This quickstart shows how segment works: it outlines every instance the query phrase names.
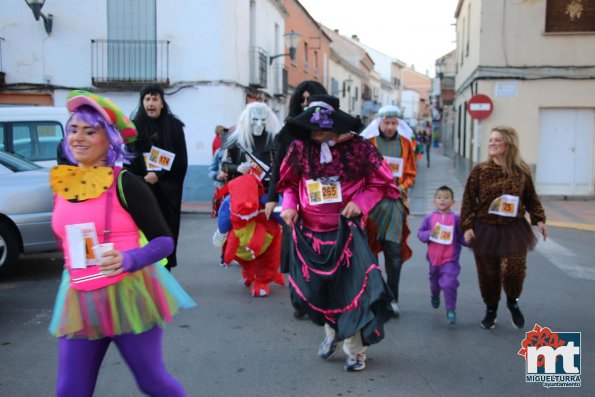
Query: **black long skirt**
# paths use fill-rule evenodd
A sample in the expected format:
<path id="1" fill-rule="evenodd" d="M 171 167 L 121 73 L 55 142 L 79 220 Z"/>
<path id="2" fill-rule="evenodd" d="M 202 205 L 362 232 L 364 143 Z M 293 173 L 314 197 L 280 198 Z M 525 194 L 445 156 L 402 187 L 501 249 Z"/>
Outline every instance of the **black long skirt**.
<path id="1" fill-rule="evenodd" d="M 298 222 L 293 229 L 293 242 L 290 252 L 290 274 L 289 278 L 291 298 L 296 311 L 306 313 L 313 322 L 321 326 L 327 323 L 336 330 L 337 339 L 342 340 L 352 336 L 357 332 L 361 332 L 364 345 L 377 343 L 384 338 L 384 325 L 391 317 L 393 313 L 390 304 L 393 299 L 392 295 L 382 276 L 382 271 L 367 243 L 366 235 L 360 225 L 360 219 L 347 219 L 341 216 L 338 230 L 327 232 L 313 232 Z"/>

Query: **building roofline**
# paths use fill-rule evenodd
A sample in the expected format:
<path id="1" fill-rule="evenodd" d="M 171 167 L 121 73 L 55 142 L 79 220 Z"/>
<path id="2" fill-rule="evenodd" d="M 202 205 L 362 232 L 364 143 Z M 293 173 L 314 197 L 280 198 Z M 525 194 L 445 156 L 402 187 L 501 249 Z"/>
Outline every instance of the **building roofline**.
<path id="1" fill-rule="evenodd" d="M 461 10 L 464 0 L 459 0 L 455 11 L 454 17 L 457 18 Z"/>
<path id="2" fill-rule="evenodd" d="M 320 33 L 327 37 L 327 38 L 330 42 L 334 41 L 332 39 L 321 27 L 322 24 L 315 20 L 307 10 L 298 0 L 294 0 L 295 2 L 309 18 L 318 28 Z"/>

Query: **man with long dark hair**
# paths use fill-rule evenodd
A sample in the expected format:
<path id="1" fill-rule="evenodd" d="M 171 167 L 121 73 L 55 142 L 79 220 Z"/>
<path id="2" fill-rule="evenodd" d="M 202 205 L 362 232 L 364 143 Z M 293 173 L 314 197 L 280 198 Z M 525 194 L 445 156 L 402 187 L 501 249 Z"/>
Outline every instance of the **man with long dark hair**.
<path id="1" fill-rule="evenodd" d="M 129 146 L 128 150 L 136 155 L 127 168 L 132 172 L 144 177 L 145 181 L 149 183 L 156 197 L 162 212 L 174 237 L 176 248 L 178 240 L 180 226 L 183 185 L 188 165 L 186 143 L 183 127 L 184 123 L 171 113 L 170 109 L 164 97 L 164 90 L 157 84 L 146 85 L 141 91 L 139 104 L 133 118 L 139 133 L 137 141 Z M 175 154 L 173 161 L 170 169 L 148 170 L 145 158 L 153 146 Z M 166 266 L 169 270 L 177 265 L 176 249 L 174 249 L 173 253 L 167 258 L 168 262 Z"/>

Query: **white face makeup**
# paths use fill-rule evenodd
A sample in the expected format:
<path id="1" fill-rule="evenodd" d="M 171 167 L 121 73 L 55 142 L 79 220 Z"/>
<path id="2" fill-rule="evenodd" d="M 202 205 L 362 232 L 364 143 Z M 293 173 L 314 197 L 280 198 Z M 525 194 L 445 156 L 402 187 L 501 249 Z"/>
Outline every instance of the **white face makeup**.
<path id="1" fill-rule="evenodd" d="M 250 111 L 250 119 L 251 131 L 254 136 L 261 136 L 265 128 L 266 122 L 266 113 L 264 108 L 252 108 Z"/>

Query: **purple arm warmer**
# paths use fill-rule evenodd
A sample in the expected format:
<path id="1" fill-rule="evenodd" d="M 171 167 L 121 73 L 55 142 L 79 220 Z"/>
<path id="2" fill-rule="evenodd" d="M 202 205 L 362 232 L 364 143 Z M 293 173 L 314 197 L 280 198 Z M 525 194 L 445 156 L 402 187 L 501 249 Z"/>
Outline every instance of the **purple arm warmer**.
<path id="1" fill-rule="evenodd" d="M 123 259 L 121 267 L 125 272 L 133 272 L 141 269 L 148 265 L 152 264 L 166 257 L 174 251 L 174 241 L 172 237 L 168 236 L 161 236 L 153 239 L 146 245 L 143 247 L 131 249 L 122 253 Z"/>

